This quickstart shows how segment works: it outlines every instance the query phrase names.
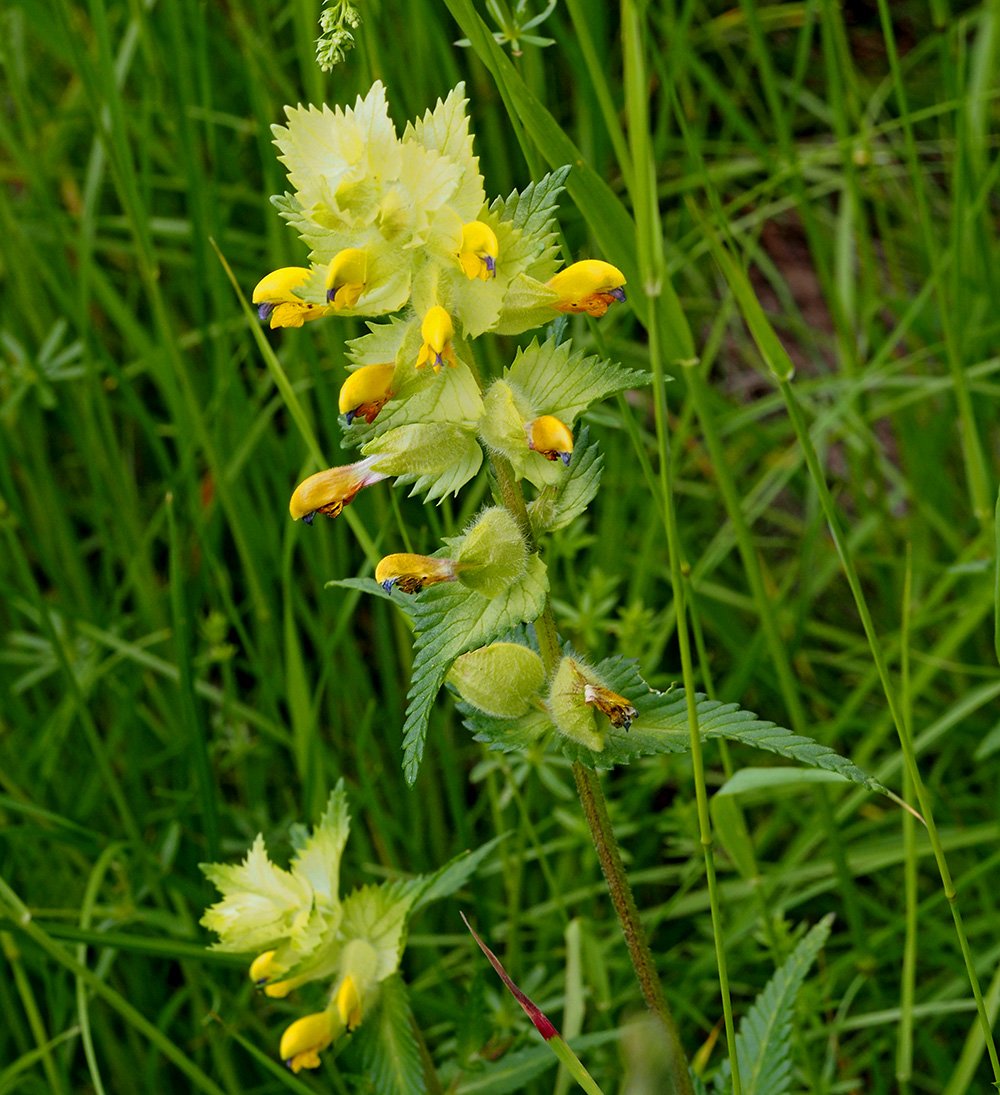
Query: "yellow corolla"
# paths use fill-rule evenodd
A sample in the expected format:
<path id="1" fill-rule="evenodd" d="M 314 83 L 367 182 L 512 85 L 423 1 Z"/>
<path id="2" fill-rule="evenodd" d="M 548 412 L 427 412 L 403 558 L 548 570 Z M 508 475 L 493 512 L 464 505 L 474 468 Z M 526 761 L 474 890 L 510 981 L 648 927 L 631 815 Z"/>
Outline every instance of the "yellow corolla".
<path id="1" fill-rule="evenodd" d="M 528 447 L 551 461 L 560 460 L 567 466 L 570 462 L 573 450 L 573 438 L 571 430 L 559 419 L 550 415 L 543 415 L 528 423 L 525 428 L 528 441 Z"/>
<path id="2" fill-rule="evenodd" d="M 323 1012 L 313 1013 L 295 1021 L 286 1029 L 281 1039 L 279 1053 L 288 1068 L 297 1073 L 304 1068 L 318 1068 L 320 1064 L 319 1053 L 328 1047 L 344 1028 L 343 1024 L 331 1009 Z"/>
<path id="3" fill-rule="evenodd" d="M 367 276 L 367 255 L 362 249 L 351 248 L 340 251 L 330 262 L 326 280 L 327 300 L 335 310 L 354 308 L 366 286 Z"/>
<path id="4" fill-rule="evenodd" d="M 496 262 L 499 252 L 499 244 L 496 236 L 491 228 L 483 222 L 473 221 L 463 226 L 461 243 L 458 258 L 461 268 L 468 278 L 486 280 L 494 276 L 496 271 Z"/>
<path id="5" fill-rule="evenodd" d="M 622 302 L 626 299 L 624 290 L 625 280 L 624 274 L 611 264 L 598 260 L 584 260 L 575 263 L 553 276 L 546 284 L 558 293 L 559 300 L 552 306 L 563 312 L 584 312 L 595 317 L 602 317 L 613 302 Z"/>
<path id="6" fill-rule="evenodd" d="M 356 463 L 332 468 L 314 474 L 299 484 L 294 491 L 289 504 L 290 516 L 295 519 L 311 525 L 317 512 L 333 519 L 339 515 L 345 506 L 351 503 L 362 488 L 389 477 L 385 474 L 371 470 L 378 457 L 369 457 Z"/>
<path id="7" fill-rule="evenodd" d="M 358 985 L 351 974 L 346 974 L 333 995 L 333 1004 L 347 1032 L 355 1030 L 361 1023 L 363 1015 L 362 1001 Z"/>
<path id="8" fill-rule="evenodd" d="M 425 586 L 454 579 L 456 575 L 456 568 L 453 560 L 442 558 L 433 558 L 418 554 L 400 553 L 384 557 L 376 567 L 375 579 L 387 593 L 391 593 L 394 587 L 405 593 L 411 594 L 420 592 Z"/>
<path id="9" fill-rule="evenodd" d="M 350 374 L 340 389 L 339 398 L 339 412 L 345 415 L 349 426 L 355 417 L 363 417 L 367 423 L 372 423 L 385 403 L 392 397 L 391 383 L 395 369 L 394 363 L 364 365 Z"/>
<path id="10" fill-rule="evenodd" d="M 262 321 L 269 321 L 270 328 L 301 327 L 304 323 L 326 316 L 330 310 L 327 306 L 308 303 L 295 295 L 293 290 L 304 284 L 310 276 L 308 268 L 288 267 L 276 270 L 267 275 L 258 283 L 253 292 L 252 302 L 258 305 L 258 315 Z"/>
<path id="11" fill-rule="evenodd" d="M 272 998 L 283 998 L 307 979 L 301 978 L 281 979 L 282 970 L 274 962 L 275 951 L 271 950 L 263 953 L 256 958 L 250 966 L 249 975 L 255 986 L 264 991 L 265 995 Z"/>
<path id="12" fill-rule="evenodd" d="M 451 317 L 443 307 L 436 305 L 427 310 L 421 325 L 421 334 L 423 341 L 416 363 L 417 370 L 430 363 L 436 374 L 439 372 L 445 362 L 454 367 L 457 363 L 451 343 L 455 333 Z"/>

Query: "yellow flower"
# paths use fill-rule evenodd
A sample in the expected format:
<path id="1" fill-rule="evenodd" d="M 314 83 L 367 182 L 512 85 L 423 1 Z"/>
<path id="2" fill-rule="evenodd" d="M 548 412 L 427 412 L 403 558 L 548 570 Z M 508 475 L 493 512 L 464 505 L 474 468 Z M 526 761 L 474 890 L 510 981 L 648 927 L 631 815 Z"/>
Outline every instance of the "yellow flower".
<path id="1" fill-rule="evenodd" d="M 333 1003 L 346 1030 L 350 1032 L 356 1029 L 361 1023 L 363 1015 L 362 1002 L 359 989 L 352 974 L 346 974 L 334 994 Z"/>
<path id="2" fill-rule="evenodd" d="M 453 367 L 457 364 L 451 342 L 455 332 L 450 315 L 443 307 L 436 305 L 427 310 L 421 325 L 421 335 L 424 340 L 417 358 L 416 366 L 417 370 L 430 363 L 436 374 L 446 362 Z"/>
<path id="3" fill-rule="evenodd" d="M 363 250 L 351 248 L 340 251 L 330 262 L 326 281 L 327 299 L 335 310 L 340 310 L 354 308 L 366 286 L 367 274 L 367 256 Z"/>
<path id="4" fill-rule="evenodd" d="M 249 975 L 257 988 L 262 989 L 267 996 L 273 998 L 283 998 L 306 980 L 305 978 L 280 979 L 283 970 L 279 968 L 274 961 L 275 951 L 271 950 L 260 954 L 250 966 Z"/>
<path id="5" fill-rule="evenodd" d="M 310 276 L 309 269 L 297 267 L 286 267 L 274 271 L 263 278 L 253 290 L 252 302 L 258 305 L 258 316 L 263 321 L 270 321 L 270 328 L 300 327 L 305 323 L 325 316 L 329 311 L 328 307 L 309 303 L 296 296 L 292 290 L 304 284 Z"/>
<path id="6" fill-rule="evenodd" d="M 361 489 L 388 477 L 386 474 L 370 470 L 379 457 L 370 457 L 353 464 L 331 468 L 314 474 L 299 484 L 294 491 L 289 504 L 290 514 L 293 520 L 302 520 L 307 524 L 312 524 L 315 514 L 319 513 L 332 518 L 339 516 L 345 506 L 351 503 Z"/>
<path id="7" fill-rule="evenodd" d="M 420 592 L 427 585 L 453 580 L 456 575 L 456 567 L 452 560 L 443 558 L 434 558 L 416 554 L 400 553 L 387 556 L 380 561 L 376 568 L 375 579 L 388 594 L 395 588 L 409 594 Z"/>
<path id="8" fill-rule="evenodd" d="M 458 258 L 461 268 L 468 278 L 486 280 L 495 275 L 499 246 L 496 236 L 489 226 L 479 221 L 473 221 L 463 226 L 461 243 Z"/>
<path id="9" fill-rule="evenodd" d="M 368 423 L 372 423 L 384 405 L 392 396 L 391 384 L 395 368 L 393 363 L 365 365 L 350 374 L 340 389 L 339 398 L 339 411 L 346 416 L 348 426 L 357 417 L 363 417 Z"/>
<path id="10" fill-rule="evenodd" d="M 296 1073 L 305 1068 L 318 1068 L 320 1064 L 319 1053 L 330 1045 L 334 1039 L 343 1029 L 343 1024 L 330 1010 L 308 1015 L 293 1022 L 285 1031 L 281 1039 L 279 1053 L 286 1066 Z"/>
<path id="11" fill-rule="evenodd" d="M 573 438 L 571 430 L 559 419 L 550 415 L 543 415 L 528 423 L 525 428 L 528 440 L 528 447 L 551 461 L 560 460 L 567 466 L 570 462 L 573 449 Z"/>
<path id="12" fill-rule="evenodd" d="M 575 263 L 558 273 L 548 281 L 547 285 L 558 293 L 559 300 L 552 306 L 563 312 L 585 312 L 595 317 L 602 317 L 613 302 L 622 302 L 626 299 L 624 290 L 625 280 L 624 274 L 611 264 L 598 260 L 584 260 Z"/>

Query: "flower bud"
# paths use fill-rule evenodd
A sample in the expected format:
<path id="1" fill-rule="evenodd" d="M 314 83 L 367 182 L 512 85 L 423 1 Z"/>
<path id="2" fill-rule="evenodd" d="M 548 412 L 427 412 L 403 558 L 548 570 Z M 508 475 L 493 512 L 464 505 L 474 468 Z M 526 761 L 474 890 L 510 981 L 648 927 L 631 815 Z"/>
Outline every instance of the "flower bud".
<path id="1" fill-rule="evenodd" d="M 528 549 L 517 523 L 505 508 L 493 507 L 483 511 L 473 525 L 463 537 L 454 557 L 459 579 L 463 584 L 489 597 L 495 597 L 507 591 L 524 573 L 528 558 Z"/>
<path id="2" fill-rule="evenodd" d="M 544 666 L 539 656 L 532 650 L 518 643 L 497 642 L 462 655 L 451 666 L 447 679 L 465 701 L 487 714 L 498 718 L 515 718 L 527 713 L 538 698 L 545 680 Z"/>

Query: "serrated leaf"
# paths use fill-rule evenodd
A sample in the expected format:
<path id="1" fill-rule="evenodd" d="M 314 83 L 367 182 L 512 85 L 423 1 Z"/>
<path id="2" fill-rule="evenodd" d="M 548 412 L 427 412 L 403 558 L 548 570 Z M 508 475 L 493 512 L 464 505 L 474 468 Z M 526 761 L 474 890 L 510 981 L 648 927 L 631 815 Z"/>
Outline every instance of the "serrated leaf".
<path id="1" fill-rule="evenodd" d="M 528 514 L 536 534 L 554 531 L 565 527 L 584 512 L 599 490 L 604 461 L 600 448 L 597 444 L 589 444 L 589 429 L 583 426 L 575 443 L 572 458 L 566 473 L 555 485 L 545 487 L 528 506 Z"/>
<path id="2" fill-rule="evenodd" d="M 355 1035 L 351 1056 L 357 1056 L 361 1063 L 361 1071 L 373 1090 L 381 1095 L 422 1095 L 426 1090 L 419 1049 L 413 1030 L 413 1019 L 405 986 L 397 975 L 384 981 L 380 987 L 378 1006 L 374 1014 L 367 1018 Z"/>
<path id="3" fill-rule="evenodd" d="M 603 732 L 603 750 L 595 751 L 558 733 L 547 713 L 537 711 L 521 719 L 498 719 L 485 716 L 460 704 L 467 725 L 478 739 L 504 751 L 527 749 L 547 734 L 553 734 L 566 756 L 591 768 L 604 769 L 629 762 L 643 755 L 687 752 L 690 746 L 686 700 L 683 688 L 661 693 L 650 688 L 639 674 L 634 661 L 617 656 L 597 664 L 597 672 L 612 690 L 628 699 L 638 712 L 629 730 L 615 727 L 597 714 L 597 724 Z M 875 792 L 886 793 L 882 785 L 844 757 L 811 738 L 798 735 L 732 703 L 724 703 L 695 694 L 701 740 L 724 738 L 774 753 L 801 764 L 832 771 Z"/>
<path id="4" fill-rule="evenodd" d="M 474 433 L 469 432 L 461 426 L 448 423 L 421 423 L 397 427 L 371 440 L 361 450 L 366 456 L 377 455 L 381 458 L 372 469 L 395 477 L 401 485 L 412 484 L 411 495 L 425 492 L 428 502 L 456 492 L 477 473 L 482 463 L 483 453 Z"/>
<path id="5" fill-rule="evenodd" d="M 516 231 L 509 241 L 504 240 L 503 260 L 523 269 L 526 274 L 539 281 L 545 281 L 554 274 L 558 265 L 558 252 L 555 216 L 558 195 L 563 191 L 565 180 L 571 169 L 567 166 L 559 168 L 530 184 L 520 193 L 514 191 L 505 199 L 496 198 L 490 205 L 490 213 L 500 220 L 509 222 Z"/>
<path id="6" fill-rule="evenodd" d="M 473 153 L 473 140 L 466 111 L 465 83 L 459 83 L 443 101 L 439 99 L 433 111 L 427 110 L 423 117 L 406 125 L 403 142 L 415 141 L 427 149 L 448 157 L 461 169 L 462 182 L 451 203 L 463 219 L 472 220 L 486 202 L 478 158 Z"/>
<path id="7" fill-rule="evenodd" d="M 790 1085 L 792 1065 L 790 1044 L 794 1005 L 807 973 L 828 938 L 834 915 L 829 914 L 813 927 L 802 939 L 761 993 L 741 1022 L 736 1037 L 736 1048 L 742 1088 L 745 1095 L 784 1095 Z M 717 1095 L 730 1089 L 728 1060 L 723 1066 L 714 1086 Z"/>
<path id="8" fill-rule="evenodd" d="M 422 756 L 430 710 L 451 664 L 459 655 L 493 641 L 518 624 L 535 620 L 544 609 L 549 582 L 544 564 L 536 554 L 529 561 L 524 577 L 499 596 L 489 598 L 456 582 L 429 588 L 412 600 L 409 609 L 417 631 L 403 742 L 403 770 L 408 783 L 414 783 Z"/>
<path id="9" fill-rule="evenodd" d="M 475 850 L 462 852 L 432 874 L 419 880 L 415 885 L 414 899 L 410 912 L 410 916 L 431 903 L 449 896 L 461 888 L 478 869 L 481 864 L 494 852 L 506 834 L 501 834 Z"/>
<path id="10" fill-rule="evenodd" d="M 581 351 L 573 352 L 571 342 L 556 343 L 552 338 L 541 344 L 534 338 L 527 348 L 519 350 L 512 365 L 504 372 L 504 379 L 516 386 L 538 414 L 551 414 L 569 425 L 593 403 L 612 394 L 649 383 L 651 374 L 626 368 Z"/>

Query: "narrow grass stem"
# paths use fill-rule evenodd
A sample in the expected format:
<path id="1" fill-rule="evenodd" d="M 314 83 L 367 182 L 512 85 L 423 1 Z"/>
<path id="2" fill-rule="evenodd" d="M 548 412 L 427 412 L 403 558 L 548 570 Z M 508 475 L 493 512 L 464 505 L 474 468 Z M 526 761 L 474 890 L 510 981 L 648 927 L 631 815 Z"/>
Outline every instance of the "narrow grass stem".
<path id="1" fill-rule="evenodd" d="M 983 1032 L 995 1080 L 1000 1084 L 1000 1064 L 988 1014 L 958 904 L 956 891 L 933 815 L 932 802 L 920 774 L 912 737 L 899 709 L 893 687 L 864 592 L 846 538 L 842 532 L 836 508 L 806 422 L 793 388 L 787 379 L 779 379 L 778 383 L 791 421 L 854 599 L 899 740 L 907 771 L 912 781 L 952 917 Z"/>
<path id="2" fill-rule="evenodd" d="M 626 111 L 628 117 L 633 170 L 636 241 L 641 277 L 640 292 L 649 300 L 646 308 L 649 355 L 653 375 L 654 409 L 660 484 L 683 682 L 685 693 L 700 842 L 703 850 L 717 966 L 731 1072 L 733 1095 L 741 1095 L 742 1087 L 736 1048 L 734 1019 L 728 980 L 722 919 L 716 876 L 705 770 L 698 719 L 692 647 L 686 612 L 686 580 L 681 561 L 682 552 L 676 511 L 665 382 L 665 345 L 661 299 L 677 301 L 664 262 L 663 233 L 656 182 L 656 167 L 650 149 L 649 91 L 646 59 L 645 6 L 627 1 L 622 5 L 622 30 Z M 679 322 L 683 335 L 674 334 L 674 365 L 694 356 L 693 352 L 677 353 L 677 348 L 694 346 L 688 322 L 681 312 Z"/>

